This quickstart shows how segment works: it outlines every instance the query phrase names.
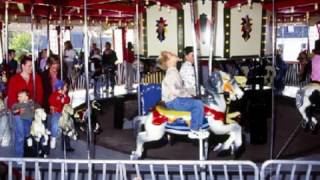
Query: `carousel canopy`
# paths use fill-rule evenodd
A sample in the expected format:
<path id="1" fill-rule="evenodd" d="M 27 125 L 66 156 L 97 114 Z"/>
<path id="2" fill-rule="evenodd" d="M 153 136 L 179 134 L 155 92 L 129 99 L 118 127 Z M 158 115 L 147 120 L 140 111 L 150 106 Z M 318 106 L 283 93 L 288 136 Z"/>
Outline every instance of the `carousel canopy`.
<path id="1" fill-rule="evenodd" d="M 5 8 L 5 2 L 8 2 L 9 6 L 9 15 L 15 17 L 26 16 L 30 17 L 31 12 L 31 8 L 33 5 L 33 13 L 37 19 L 47 19 L 58 20 L 60 15 L 60 7 L 62 12 L 62 18 L 66 20 L 79 20 L 83 19 L 83 12 L 84 2 L 81 0 L 8 0 L 0 2 L 0 10 L 1 14 L 4 14 Z M 187 2 L 190 0 L 87 0 L 88 18 L 100 21 L 118 22 L 119 21 L 126 22 L 133 21 L 135 10 L 136 3 L 140 5 L 139 11 L 145 11 L 146 7 L 156 4 L 158 5 L 180 9 L 182 8 L 182 4 Z M 275 0 L 275 5 L 274 5 L 278 21 L 283 21 L 286 19 L 305 19 L 314 16 L 319 16 L 320 14 L 319 4 L 320 4 L 319 0 Z M 258 3 L 263 3 L 264 8 L 271 10 L 273 9 L 272 0 L 219 0 L 225 2 L 225 8 L 231 8 L 247 4 Z M 204 2 L 208 0 L 203 0 Z"/>
<path id="2" fill-rule="evenodd" d="M 2 1 L 0 4 L 0 10 L 1 14 L 5 14 L 5 3 L 8 2 L 8 11 L 10 16 L 18 17 L 25 16 L 30 17 L 32 8 L 33 6 L 33 13 L 35 18 L 39 20 L 43 19 L 58 20 L 60 17 L 60 7 L 62 12 L 62 19 L 72 20 L 83 19 L 83 15 L 84 3 L 82 0 L 10 0 L 8 1 Z M 163 6 L 169 6 L 175 8 L 181 8 L 181 0 L 163 0 L 159 1 L 151 0 L 144 1 L 140 0 L 87 0 L 87 7 L 88 19 L 101 20 L 111 22 L 116 21 L 117 23 L 120 19 L 123 22 L 132 21 L 136 10 L 135 7 L 137 3 L 141 6 L 140 11 L 144 11 L 147 6 L 155 4 L 160 4 Z"/>

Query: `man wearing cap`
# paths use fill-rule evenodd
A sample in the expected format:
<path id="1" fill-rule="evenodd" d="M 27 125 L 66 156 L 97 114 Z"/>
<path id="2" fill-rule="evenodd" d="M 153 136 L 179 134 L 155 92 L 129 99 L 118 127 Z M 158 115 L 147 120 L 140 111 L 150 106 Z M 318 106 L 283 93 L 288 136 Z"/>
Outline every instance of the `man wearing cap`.
<path id="1" fill-rule="evenodd" d="M 196 92 L 195 77 L 195 70 L 193 65 L 194 63 L 194 56 L 193 47 L 189 46 L 188 46 L 184 49 L 184 59 L 185 61 L 182 65 L 180 71 L 180 73 L 183 83 L 184 86 L 187 90 L 192 96 L 196 96 Z"/>

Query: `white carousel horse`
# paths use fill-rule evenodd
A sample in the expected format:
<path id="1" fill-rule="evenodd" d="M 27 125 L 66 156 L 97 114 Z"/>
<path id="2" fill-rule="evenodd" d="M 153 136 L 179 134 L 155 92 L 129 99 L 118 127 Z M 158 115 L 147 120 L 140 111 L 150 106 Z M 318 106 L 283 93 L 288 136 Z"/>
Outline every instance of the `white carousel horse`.
<path id="1" fill-rule="evenodd" d="M 225 119 L 226 102 L 224 96 L 224 92 L 229 92 L 231 101 L 242 97 L 243 93 L 234 79 L 228 74 L 221 71 L 215 71 L 209 79 L 207 85 L 207 89 L 211 96 L 211 98 L 204 100 L 205 106 L 205 115 L 207 122 L 202 125 L 201 129 L 210 130 L 216 134 L 228 134 L 229 138 L 219 147 L 222 149 L 228 149 L 234 147 L 235 150 L 242 145 L 241 128 L 236 122 L 231 122 L 230 124 L 226 124 L 222 121 Z M 188 126 L 190 122 L 191 116 L 190 112 L 175 111 L 169 110 L 159 106 L 156 106 L 155 110 L 144 116 L 140 117 L 140 128 L 143 124 L 145 131 L 138 133 L 137 139 L 136 150 L 131 153 L 130 159 L 140 159 L 144 150 L 143 145 L 147 142 L 160 140 L 166 132 L 176 134 L 187 135 L 190 130 Z M 200 149 L 198 150 L 202 152 L 200 144 L 199 143 Z M 233 117 L 227 117 L 227 119 L 231 119 Z M 206 151 L 204 156 L 207 156 Z"/>
<path id="2" fill-rule="evenodd" d="M 39 147 L 34 150 L 37 151 L 32 153 L 36 153 L 35 156 L 41 155 L 39 156 L 47 157 L 48 153 L 48 151 L 46 151 L 44 147 L 46 147 L 48 144 L 49 140 L 50 132 L 45 126 L 43 122 L 44 121 L 46 120 L 47 116 L 43 108 L 37 108 L 35 111 L 35 116 L 30 129 L 30 136 L 27 140 L 27 143 L 28 147 L 32 147 L 33 146 L 33 142 L 38 143 L 42 143 Z"/>
<path id="3" fill-rule="evenodd" d="M 65 104 L 63 108 L 61 118 L 60 116 L 59 122 L 58 124 L 64 134 L 74 139 L 75 141 L 77 138 L 77 134 L 75 128 L 74 122 L 72 118 L 71 117 L 74 113 L 74 109 L 72 108 L 70 104 Z"/>
<path id="4" fill-rule="evenodd" d="M 301 124 L 303 128 L 307 128 L 308 125 L 310 129 L 310 130 L 314 131 L 316 128 L 318 124 L 318 122 L 315 116 L 314 115 L 313 111 L 316 106 L 320 108 L 320 85 L 316 83 L 310 83 L 298 91 L 296 95 L 296 105 L 299 111 L 303 118 L 302 124 Z"/>
<path id="5" fill-rule="evenodd" d="M 47 117 L 47 115 L 44 110 L 43 108 L 37 108 L 35 111 L 35 116 L 30 129 L 30 135 L 35 138 L 35 139 L 39 143 L 42 137 L 44 138 L 43 145 L 47 145 L 48 143 L 50 133 L 51 134 L 49 130 L 45 128 L 43 121 L 45 121 Z M 29 143 L 30 141 L 28 138 L 28 146 L 32 146 L 33 145 Z M 30 142 L 32 143 L 32 141 Z"/>
<path id="6" fill-rule="evenodd" d="M 4 103 L 2 99 L 0 99 L 0 146 L 2 147 L 6 147 L 10 145 L 11 138 L 10 133 L 9 117 L 9 114 L 6 108 L 5 107 Z"/>

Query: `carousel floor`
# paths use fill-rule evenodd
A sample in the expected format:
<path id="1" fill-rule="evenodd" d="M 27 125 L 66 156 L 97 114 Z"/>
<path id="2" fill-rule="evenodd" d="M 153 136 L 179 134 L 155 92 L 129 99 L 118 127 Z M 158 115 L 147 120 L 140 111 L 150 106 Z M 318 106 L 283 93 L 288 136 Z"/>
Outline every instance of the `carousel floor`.
<path id="1" fill-rule="evenodd" d="M 95 153 L 94 154 L 96 159 L 129 159 L 129 155 L 135 147 L 135 137 L 131 129 L 123 129 L 115 128 L 115 113 L 118 114 L 113 102 L 113 97 L 101 98 L 103 110 L 98 115 L 98 120 L 102 123 L 103 132 L 96 137 Z M 191 142 L 183 137 L 176 136 L 169 144 L 165 138 L 159 142 L 154 142 L 146 144 L 147 152 L 145 156 L 146 159 L 166 159 L 189 160 L 194 160 L 198 159 L 198 147 L 197 142 Z M 295 107 L 294 99 L 286 96 L 276 97 L 275 106 L 275 119 L 276 123 L 275 138 L 275 151 L 274 156 L 276 155 L 287 140 L 292 132 L 297 126 L 301 119 L 299 114 Z M 320 160 L 320 148 L 319 133 L 310 133 L 300 128 L 297 135 L 280 158 L 283 159 L 297 159 Z M 245 138 L 246 148 L 244 153 L 240 159 L 245 160 L 250 160 L 260 162 L 270 158 L 270 120 L 271 119 L 267 119 L 268 138 L 267 143 L 261 144 L 250 144 L 250 134 L 245 132 Z M 87 159 L 87 151 L 83 151 L 86 146 L 85 137 L 80 140 L 72 142 L 75 151 L 67 154 L 66 158 Z M 12 146 L 8 147 L 0 147 L 0 157 L 14 157 L 14 151 Z M 64 153 L 60 150 L 59 143 L 57 143 L 58 146 L 55 150 L 51 151 L 50 158 L 64 158 Z M 83 103 L 85 93 L 79 91 L 73 95 L 73 103 Z M 233 156 L 223 157 L 217 157 L 217 153 L 210 152 L 209 156 L 209 160 L 222 159 L 233 159 Z M 130 102 L 126 111 L 135 111 L 137 107 L 133 107 L 134 103 Z M 289 94 L 294 94 L 295 88 L 288 87 L 285 92 Z M 211 148 L 218 137 L 210 137 Z M 122 89 L 122 95 L 126 93 L 123 87 L 116 87 Z M 130 112 L 125 112 L 125 114 L 130 114 Z"/>
<path id="2" fill-rule="evenodd" d="M 128 154 L 135 148 L 135 137 L 131 129 L 120 129 L 114 128 L 114 121 L 112 121 L 115 112 L 112 103 L 106 101 L 103 105 L 104 109 L 100 116 L 97 117 L 102 124 L 104 131 L 97 137 L 96 141 L 98 145 L 121 152 Z M 278 153 L 289 137 L 291 133 L 298 125 L 301 119 L 299 114 L 295 107 L 295 103 L 293 98 L 281 96 L 275 100 L 275 119 L 276 123 L 274 156 Z M 147 143 L 145 147 L 147 149 L 146 158 L 157 159 L 183 159 L 194 160 L 198 159 L 198 147 L 197 142 L 191 142 L 183 137 L 176 136 L 169 144 L 165 138 L 159 142 Z M 299 128 L 297 135 L 280 158 L 291 159 L 305 157 L 320 158 L 320 147 L 319 134 L 305 131 L 303 129 Z M 268 139 L 266 143 L 257 145 L 258 144 L 250 144 L 250 137 L 249 133 L 245 133 L 246 150 L 240 159 L 258 161 L 263 161 L 270 158 L 270 135 L 271 119 L 269 118 L 267 122 Z M 209 153 L 209 160 L 218 159 L 233 159 L 233 157 L 217 157 L 217 153 Z M 210 140 L 212 148 L 218 137 L 211 137 Z"/>

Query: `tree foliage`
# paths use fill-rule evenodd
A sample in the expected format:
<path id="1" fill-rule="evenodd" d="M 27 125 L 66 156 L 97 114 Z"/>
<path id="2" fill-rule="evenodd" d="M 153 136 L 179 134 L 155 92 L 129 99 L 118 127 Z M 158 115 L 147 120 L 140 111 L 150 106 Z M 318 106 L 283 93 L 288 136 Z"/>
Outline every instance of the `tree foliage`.
<path id="1" fill-rule="evenodd" d="M 23 32 L 21 33 L 14 33 L 12 34 L 12 38 L 10 38 L 9 44 L 9 48 L 15 50 L 17 55 L 17 59 L 20 59 L 20 56 L 24 54 L 32 52 L 31 51 L 32 46 L 31 43 L 31 34 L 27 32 Z"/>

